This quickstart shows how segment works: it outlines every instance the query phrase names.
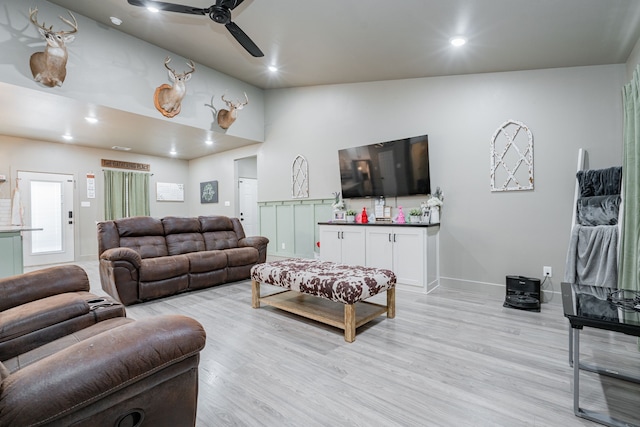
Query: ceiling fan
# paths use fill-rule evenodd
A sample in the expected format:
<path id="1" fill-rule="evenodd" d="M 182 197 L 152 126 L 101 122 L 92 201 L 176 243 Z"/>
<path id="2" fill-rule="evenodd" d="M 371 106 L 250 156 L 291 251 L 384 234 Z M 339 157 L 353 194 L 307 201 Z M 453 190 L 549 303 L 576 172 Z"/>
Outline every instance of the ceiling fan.
<path id="1" fill-rule="evenodd" d="M 257 46 L 235 23 L 231 21 L 231 11 L 241 4 L 245 0 L 216 0 L 215 4 L 207 8 L 198 8 L 185 5 L 156 1 L 139 0 L 127 0 L 129 4 L 141 7 L 154 7 L 160 10 L 174 12 L 199 15 L 207 15 L 216 23 L 223 24 L 235 39 L 254 57 L 264 57 L 263 53 Z"/>

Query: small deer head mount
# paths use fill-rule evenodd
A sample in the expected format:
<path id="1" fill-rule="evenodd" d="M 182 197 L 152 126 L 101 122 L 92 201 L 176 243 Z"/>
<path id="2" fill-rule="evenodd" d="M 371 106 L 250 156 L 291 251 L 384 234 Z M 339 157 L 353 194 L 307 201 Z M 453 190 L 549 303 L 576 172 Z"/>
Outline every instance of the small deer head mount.
<path id="1" fill-rule="evenodd" d="M 37 21 L 37 8 L 33 9 L 29 8 L 29 19 L 35 25 L 47 44 L 43 52 L 37 52 L 31 55 L 30 60 L 30 67 L 35 81 L 49 87 L 61 86 L 65 79 L 66 75 L 66 65 L 68 56 L 66 44 L 71 43 L 76 36 L 72 35 L 78 31 L 78 27 L 76 19 L 70 11 L 69 14 L 73 20 L 72 22 L 60 16 L 61 20 L 73 29 L 70 31 L 63 31 L 53 32 L 53 25 L 46 29 L 44 22 L 40 25 Z"/>
<path id="2" fill-rule="evenodd" d="M 181 107 L 181 102 L 185 95 L 186 91 L 186 82 L 190 80 L 192 74 L 195 70 L 194 62 L 190 60 L 187 64 L 191 69 L 180 74 L 176 74 L 175 70 L 171 69 L 168 65 L 171 60 L 170 57 L 166 57 L 164 63 L 173 85 L 163 84 L 156 89 L 154 96 L 154 106 L 166 117 L 171 118 L 179 114 Z"/>
<path id="3" fill-rule="evenodd" d="M 211 104 L 204 104 L 211 108 L 219 126 L 223 129 L 227 129 L 233 124 L 237 117 L 237 112 L 245 107 L 248 103 L 248 98 L 245 91 L 245 102 L 242 102 L 239 100 L 235 103 L 226 99 L 224 94 L 220 97 L 227 105 L 228 109 L 223 109 L 217 110 L 213 105 L 213 101 L 214 97 L 212 96 L 211 100 Z"/>

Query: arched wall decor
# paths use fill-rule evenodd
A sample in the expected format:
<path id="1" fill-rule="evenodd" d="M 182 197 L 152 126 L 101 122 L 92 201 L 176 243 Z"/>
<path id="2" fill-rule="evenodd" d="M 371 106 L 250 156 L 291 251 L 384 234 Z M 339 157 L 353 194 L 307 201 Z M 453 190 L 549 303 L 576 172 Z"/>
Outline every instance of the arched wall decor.
<path id="1" fill-rule="evenodd" d="M 309 198 L 308 168 L 308 162 L 302 155 L 297 155 L 292 164 L 292 198 L 296 199 L 299 198 Z"/>
<path id="2" fill-rule="evenodd" d="M 490 169 L 491 191 L 534 190 L 533 140 L 532 133 L 524 123 L 513 120 L 507 120 L 495 130 L 491 140 L 491 164 Z"/>

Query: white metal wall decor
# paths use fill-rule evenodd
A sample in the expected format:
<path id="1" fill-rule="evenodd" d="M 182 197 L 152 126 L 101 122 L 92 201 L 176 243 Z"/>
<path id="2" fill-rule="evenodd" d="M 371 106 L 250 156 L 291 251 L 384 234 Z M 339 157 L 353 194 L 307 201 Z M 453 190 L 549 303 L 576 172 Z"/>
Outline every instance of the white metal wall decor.
<path id="1" fill-rule="evenodd" d="M 507 120 L 495 130 L 491 140 L 491 164 L 490 169 L 491 191 L 534 190 L 533 138 L 531 131 L 524 123 L 513 120 Z"/>
<path id="2" fill-rule="evenodd" d="M 308 170 L 308 164 L 306 159 L 303 156 L 297 155 L 292 164 L 292 198 L 309 198 Z"/>

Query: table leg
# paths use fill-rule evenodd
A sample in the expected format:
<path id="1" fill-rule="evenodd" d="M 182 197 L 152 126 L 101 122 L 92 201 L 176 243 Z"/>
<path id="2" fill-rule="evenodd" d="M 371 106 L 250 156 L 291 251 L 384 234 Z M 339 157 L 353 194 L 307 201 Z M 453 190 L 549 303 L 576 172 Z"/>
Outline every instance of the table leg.
<path id="1" fill-rule="evenodd" d="M 387 317 L 390 318 L 394 318 L 395 316 L 395 287 L 394 287 L 387 290 Z"/>
<path id="2" fill-rule="evenodd" d="M 356 319 L 355 304 L 346 304 L 344 311 L 344 317 L 345 327 L 344 338 L 346 342 L 351 342 L 355 341 L 356 331 Z"/>
<path id="3" fill-rule="evenodd" d="M 579 399 L 579 345 L 579 330 L 572 328 L 570 330 L 573 336 L 572 344 L 573 356 L 572 354 L 573 370 L 573 398 L 574 413 L 576 416 L 580 416 Z"/>
<path id="4" fill-rule="evenodd" d="M 252 280 L 252 308 L 260 308 L 260 282 L 256 281 L 257 280 Z"/>

